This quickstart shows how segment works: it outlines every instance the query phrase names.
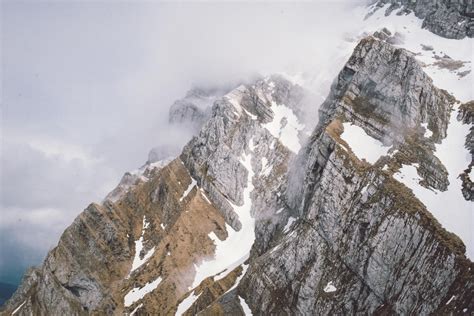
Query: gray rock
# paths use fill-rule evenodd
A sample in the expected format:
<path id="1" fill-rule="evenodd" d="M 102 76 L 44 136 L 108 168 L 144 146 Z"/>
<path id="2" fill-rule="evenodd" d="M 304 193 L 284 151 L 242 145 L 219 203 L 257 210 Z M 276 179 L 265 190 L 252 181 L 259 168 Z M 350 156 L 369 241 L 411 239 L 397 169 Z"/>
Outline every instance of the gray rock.
<path id="1" fill-rule="evenodd" d="M 474 3 L 469 0 L 440 0 L 436 1 L 414 0 L 378 0 L 376 6 L 376 10 L 390 3 L 390 5 L 384 14 L 389 15 L 395 10 L 402 9 L 398 14 L 406 14 L 413 12 L 419 18 L 423 20 L 422 27 L 427 29 L 436 34 L 447 38 L 456 39 L 461 39 L 467 37 L 474 37 Z"/>

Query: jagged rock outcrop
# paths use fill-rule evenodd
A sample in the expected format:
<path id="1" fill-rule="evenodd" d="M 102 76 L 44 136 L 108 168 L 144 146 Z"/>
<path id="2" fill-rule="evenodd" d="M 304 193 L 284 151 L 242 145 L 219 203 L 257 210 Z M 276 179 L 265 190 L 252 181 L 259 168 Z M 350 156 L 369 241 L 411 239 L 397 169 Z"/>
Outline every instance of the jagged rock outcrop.
<path id="1" fill-rule="evenodd" d="M 474 3 L 470 0 L 381 0 L 376 0 L 375 10 L 389 4 L 391 5 L 385 10 L 385 15 L 389 15 L 396 10 L 401 10 L 396 14 L 408 14 L 412 12 L 419 18 L 423 20 L 422 27 L 427 29 L 436 34 L 447 38 L 456 39 L 461 39 L 467 37 L 474 37 Z"/>
<path id="2" fill-rule="evenodd" d="M 474 201 L 474 101 L 472 101 L 461 105 L 457 119 L 461 121 L 464 124 L 470 125 L 470 131 L 466 138 L 465 142 L 465 146 L 469 151 L 471 155 L 471 162 L 460 176 L 462 180 L 462 192 L 465 199 L 469 201 Z"/>
<path id="3" fill-rule="evenodd" d="M 318 105 L 308 104 L 310 92 L 280 76 L 273 76 L 240 86 L 215 101 L 208 119 L 178 157 L 167 163 L 148 163 L 138 173 L 125 176 L 119 190 L 101 204 L 91 204 L 63 234 L 57 247 L 49 253 L 42 267 L 31 270 L 16 293 L 7 303 L 1 314 L 40 315 L 130 314 L 145 315 L 242 315 L 248 313 L 294 315 L 323 314 L 456 314 L 474 312 L 474 264 L 465 258 L 465 247 L 458 237 L 444 230 L 410 189 L 392 177 L 402 164 L 417 164 L 421 185 L 442 191 L 447 185 L 447 170 L 434 153 L 434 146 L 445 138 L 454 99 L 445 92 L 436 88 L 410 53 L 373 36 L 362 40 L 336 79 L 316 121 Z M 371 163 L 357 154 L 357 148 L 346 138 L 349 125 L 362 129 L 366 136 L 390 149 Z M 222 267 L 218 260 L 237 254 L 236 260 Z"/>

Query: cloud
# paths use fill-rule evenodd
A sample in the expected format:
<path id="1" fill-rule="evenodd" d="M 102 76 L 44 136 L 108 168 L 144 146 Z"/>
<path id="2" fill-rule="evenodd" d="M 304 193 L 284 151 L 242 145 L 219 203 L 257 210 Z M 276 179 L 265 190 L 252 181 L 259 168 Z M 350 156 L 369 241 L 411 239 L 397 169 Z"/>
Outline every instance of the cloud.
<path id="1" fill-rule="evenodd" d="M 326 87 L 332 79 L 331 74 L 323 73 L 324 63 L 335 53 L 342 34 L 354 27 L 352 12 L 354 1 L 307 3 L 187 3 L 149 2 L 3 1 L 1 5 L 3 93 L 2 108 L 1 198 L 0 205 L 2 213 L 0 225 L 1 248 L 0 279 L 17 280 L 26 265 L 37 264 L 72 219 L 92 201 L 98 201 L 117 183 L 124 172 L 138 167 L 146 160 L 149 149 L 161 144 L 184 145 L 190 135 L 181 131 L 171 130 L 167 123 L 168 107 L 194 85 L 203 86 L 225 85 L 245 79 L 252 75 L 286 71 L 308 71 L 325 75 Z"/>

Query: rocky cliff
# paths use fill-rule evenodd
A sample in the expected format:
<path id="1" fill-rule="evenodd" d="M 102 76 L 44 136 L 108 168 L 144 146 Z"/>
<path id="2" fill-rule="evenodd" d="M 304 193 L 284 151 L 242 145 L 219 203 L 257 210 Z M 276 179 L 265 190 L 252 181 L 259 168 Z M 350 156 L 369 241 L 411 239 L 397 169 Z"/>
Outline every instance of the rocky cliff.
<path id="1" fill-rule="evenodd" d="M 422 27 L 427 29 L 436 34 L 447 38 L 460 39 L 467 37 L 474 37 L 474 2 L 470 0 L 377 0 L 375 5 L 375 9 L 381 8 L 387 5 L 385 14 L 390 15 L 393 11 L 398 10 L 397 14 L 408 14 L 412 12 L 419 18 L 423 20 Z"/>
<path id="2" fill-rule="evenodd" d="M 474 136 L 474 103 L 473 101 L 461 105 L 457 119 L 470 126 L 470 131 L 466 138 L 465 142 L 465 146 L 469 151 L 471 155 L 471 162 L 460 176 L 463 182 L 462 187 L 462 192 L 465 199 L 470 201 L 474 201 Z"/>
<path id="3" fill-rule="evenodd" d="M 334 314 L 458 314 L 474 312 L 474 264 L 466 258 L 462 240 L 442 227 L 413 192 L 394 176 L 404 164 L 415 167 L 423 187 L 443 192 L 449 183 L 446 169 L 435 153 L 435 146 L 445 138 L 455 99 L 446 92 L 435 87 L 411 53 L 370 35 L 361 40 L 334 82 L 326 100 L 318 110 L 318 105 L 309 103 L 311 93 L 281 76 L 273 76 L 237 87 L 215 101 L 208 118 L 196 136 L 187 144 L 179 156 L 171 160 L 148 163 L 137 172 L 125 176 L 118 188 L 102 204 L 91 204 L 62 235 L 57 247 L 51 250 L 42 266 L 29 270 L 18 290 L 3 309 L 2 315 L 103 315 L 193 315 L 279 314 L 283 315 Z"/>

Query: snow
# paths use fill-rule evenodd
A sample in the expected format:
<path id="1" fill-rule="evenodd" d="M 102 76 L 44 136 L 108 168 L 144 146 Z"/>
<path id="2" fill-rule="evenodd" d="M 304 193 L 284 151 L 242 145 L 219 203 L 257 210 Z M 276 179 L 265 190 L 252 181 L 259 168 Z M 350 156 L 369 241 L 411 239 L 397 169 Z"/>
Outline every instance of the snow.
<path id="1" fill-rule="evenodd" d="M 191 176 L 191 182 L 188 187 L 183 193 L 183 194 L 179 200 L 181 203 L 183 199 L 187 197 L 187 195 L 191 192 L 194 187 L 195 185 L 196 187 L 197 181 L 193 178 Z"/>
<path id="2" fill-rule="evenodd" d="M 428 129 L 428 123 L 422 123 L 421 125 L 425 130 L 424 137 L 426 138 L 430 138 L 433 134 L 433 132 L 432 131 Z"/>
<path id="3" fill-rule="evenodd" d="M 166 226 L 162 223 L 160 223 L 160 227 L 164 230 L 166 229 Z"/>
<path id="4" fill-rule="evenodd" d="M 262 168 L 260 173 L 264 176 L 269 176 L 272 170 L 273 166 L 271 165 L 266 157 L 262 157 L 262 161 L 261 159 L 262 164 Z"/>
<path id="5" fill-rule="evenodd" d="M 421 185 L 418 183 L 422 180 L 419 176 L 417 172 L 418 164 L 414 164 L 412 165 L 402 165 L 402 167 L 398 172 L 394 174 L 394 178 L 398 180 L 399 182 L 404 183 L 407 187 L 412 188 L 416 188 L 414 187 Z M 424 193 L 420 194 L 420 196 L 424 196 L 424 194 L 428 194 L 430 190 L 423 187 L 419 188 L 421 189 L 422 188 L 428 192 L 421 191 L 419 191 Z"/>
<path id="6" fill-rule="evenodd" d="M 279 244 L 273 248 L 270 252 L 271 253 L 272 253 L 278 250 L 279 248 L 280 250 L 281 244 Z"/>
<path id="7" fill-rule="evenodd" d="M 367 190 L 367 189 L 369 185 L 370 184 L 367 184 L 361 189 L 360 194 L 363 195 L 364 195 Z M 385 165 L 384 168 L 386 167 Z"/>
<path id="8" fill-rule="evenodd" d="M 449 305 L 455 297 L 455 295 L 453 295 L 448 301 L 446 304 L 447 305 Z"/>
<path id="9" fill-rule="evenodd" d="M 233 286 L 227 290 L 224 294 L 225 294 L 232 291 L 233 290 L 240 284 L 240 282 L 245 275 L 247 271 L 248 267 L 248 265 L 243 265 L 243 269 L 240 275 L 236 280 Z"/>
<path id="10" fill-rule="evenodd" d="M 23 306 L 26 302 L 26 300 L 18 306 L 12 313 L 11 315 L 15 315 Z"/>
<path id="11" fill-rule="evenodd" d="M 410 188 L 417 197 L 446 229 L 456 234 L 462 239 L 466 246 L 466 253 L 469 258 L 474 259 L 474 215 L 472 202 L 466 201 L 462 195 L 461 189 L 462 183 L 458 176 L 466 167 L 469 163 L 471 158 L 469 152 L 464 146 L 464 138 L 469 131 L 469 126 L 461 123 L 456 119 L 457 113 L 453 112 L 451 115 L 450 122 L 447 133 L 447 138 L 443 140 L 441 144 L 437 144 L 435 154 L 443 163 L 446 167 L 449 174 L 448 178 L 450 183 L 448 188 L 445 192 L 430 190 L 425 188 L 419 184 L 419 177 L 414 166 L 409 166 L 403 165 L 399 172 L 393 175 L 395 178 Z"/>
<path id="12" fill-rule="evenodd" d="M 242 297 L 238 296 L 240 304 L 241 305 L 245 315 L 248 316 L 248 315 L 252 316 L 253 315 L 251 310 L 246 302 Z"/>
<path id="13" fill-rule="evenodd" d="M 473 78 L 471 73 L 461 78 L 456 74 L 459 72 L 472 69 L 474 39 L 467 38 L 460 40 L 447 39 L 434 34 L 427 30 L 422 28 L 422 20 L 415 17 L 413 13 L 406 15 L 402 15 L 398 16 L 396 10 L 388 17 L 383 16 L 387 6 L 376 12 L 361 25 L 369 34 L 386 26 L 392 33 L 399 32 L 404 36 L 403 43 L 395 46 L 404 48 L 416 54 L 414 57 L 425 65 L 424 70 L 433 80 L 435 86 L 442 88 L 455 95 L 455 97 L 463 102 L 466 102 L 473 99 L 473 95 L 472 82 Z M 449 55 L 453 60 L 472 61 L 455 71 L 445 69 L 441 69 L 433 63 L 436 61 L 434 52 L 439 56 Z M 423 50 L 421 44 L 433 46 L 433 51 Z"/>
<path id="14" fill-rule="evenodd" d="M 332 281 L 328 283 L 323 290 L 324 290 L 325 293 L 329 293 L 334 292 L 338 289 L 333 285 L 333 282 Z"/>
<path id="15" fill-rule="evenodd" d="M 143 248 L 144 234 L 146 229 L 148 228 L 149 224 L 146 220 L 146 218 L 144 215 L 143 220 L 142 232 L 139 239 L 135 241 L 135 254 L 131 269 L 129 273 L 129 275 L 135 270 L 139 268 L 141 266 L 147 261 L 151 258 L 155 251 L 155 247 L 151 248 L 143 257 L 144 258 L 140 258 L 140 254 Z"/>
<path id="16" fill-rule="evenodd" d="M 473 182 L 474 182 L 474 167 L 472 167 L 468 175 L 469 179 Z"/>
<path id="17" fill-rule="evenodd" d="M 279 139 L 282 144 L 295 153 L 297 153 L 301 147 L 299 140 L 299 131 L 303 130 L 305 126 L 299 123 L 298 118 L 290 108 L 282 104 L 278 104 L 272 100 L 271 105 L 271 109 L 274 114 L 273 120 L 271 122 L 261 125 L 265 128 L 276 138 Z M 287 122 L 286 124 L 283 124 L 282 120 L 286 118 Z"/>
<path id="18" fill-rule="evenodd" d="M 163 278 L 159 277 L 157 279 L 151 282 L 146 283 L 142 288 L 134 288 L 125 295 L 124 300 L 124 306 L 127 307 L 131 306 L 131 305 L 137 301 L 141 300 L 145 295 L 151 292 L 156 289 L 161 282 Z"/>
<path id="19" fill-rule="evenodd" d="M 243 107 L 244 112 L 249 116 L 250 116 L 252 120 L 257 120 L 257 116 L 249 112 L 245 109 Z"/>
<path id="20" fill-rule="evenodd" d="M 195 293 L 195 291 L 194 291 L 187 297 L 178 305 L 177 310 L 175 314 L 177 316 L 179 316 L 185 313 L 199 297 L 202 293 L 196 296 Z"/>
<path id="21" fill-rule="evenodd" d="M 243 204 L 238 206 L 229 201 L 240 221 L 243 227 L 238 231 L 233 230 L 227 223 L 226 228 L 228 235 L 227 240 L 221 241 L 213 233 L 209 236 L 216 246 L 215 252 L 213 258 L 207 258 L 196 267 L 196 272 L 192 287 L 193 288 L 200 284 L 206 278 L 218 274 L 231 265 L 240 259 L 248 255 L 255 239 L 255 234 L 254 229 L 255 221 L 251 215 L 252 201 L 250 195 L 254 188 L 252 181 L 254 174 L 251 163 L 251 159 L 253 152 L 249 150 L 249 154 L 243 153 L 240 159 L 240 163 L 248 170 L 247 186 L 243 191 Z M 253 139 L 251 139 L 249 145 L 250 150 L 254 148 Z"/>
<path id="22" fill-rule="evenodd" d="M 289 230 L 291 226 L 296 220 L 297 219 L 293 217 L 289 217 L 288 221 L 283 230 L 283 233 L 287 233 Z"/>
<path id="23" fill-rule="evenodd" d="M 249 257 L 249 254 L 248 254 L 241 258 L 231 265 L 227 267 L 221 272 L 218 274 L 214 276 L 214 281 L 216 281 L 220 280 L 226 276 L 228 274 L 224 274 L 224 272 L 231 271 L 233 270 L 244 263 Z M 244 265 L 244 269 L 246 270 L 246 265 Z M 244 273 L 245 274 L 244 272 L 242 275 L 242 277 Z"/>
<path id="24" fill-rule="evenodd" d="M 369 163 L 373 164 L 382 156 L 387 155 L 388 151 L 391 147 L 385 146 L 379 141 L 370 136 L 360 127 L 347 122 L 343 124 L 344 128 L 344 132 L 341 134 L 341 138 L 346 141 L 353 152 L 359 159 L 364 159 Z"/>
<path id="25" fill-rule="evenodd" d="M 472 89 L 473 71 L 460 79 L 458 72 L 472 70 L 474 40 L 469 38 L 459 40 L 447 39 L 436 35 L 425 29 L 421 28 L 423 22 L 412 14 L 398 16 L 396 10 L 388 17 L 384 17 L 385 7 L 377 11 L 361 25 L 366 31 L 371 33 L 386 26 L 392 33 L 399 32 L 404 36 L 403 43 L 395 46 L 404 48 L 414 53 L 414 57 L 424 65 L 423 69 L 433 80 L 434 85 L 451 93 L 462 103 L 474 99 L 474 89 Z M 443 140 L 442 145 L 436 145 L 436 156 L 441 160 L 448 170 L 450 184 L 446 192 L 435 192 L 428 190 L 413 182 L 407 184 L 414 192 L 417 197 L 426 205 L 428 209 L 446 229 L 458 235 L 466 245 L 466 253 L 470 260 L 474 259 L 474 215 L 472 203 L 465 200 L 461 193 L 461 182 L 458 176 L 469 165 L 470 157 L 468 152 L 464 147 L 465 137 L 469 131 L 469 126 L 461 124 L 455 118 L 457 113 L 452 112 L 447 139 Z M 435 65 L 435 54 L 439 56 L 449 55 L 453 60 L 470 61 L 457 70 L 441 69 Z M 408 173 L 406 178 L 415 178 L 413 171 L 404 167 L 400 173 Z M 433 46 L 433 51 L 423 50 L 421 44 Z"/>
<path id="26" fill-rule="evenodd" d="M 280 208 L 280 209 L 276 211 L 276 215 L 277 214 L 281 213 L 282 210 L 283 212 L 284 208 Z"/>
<path id="27" fill-rule="evenodd" d="M 201 188 L 200 189 L 201 194 L 205 200 L 208 204 L 212 205 L 211 201 L 210 201 L 206 195 L 204 190 Z"/>
<path id="28" fill-rule="evenodd" d="M 138 310 L 139 309 L 144 306 L 142 305 L 144 304 L 139 304 L 130 314 L 129 316 L 131 316 L 135 315 Z"/>

